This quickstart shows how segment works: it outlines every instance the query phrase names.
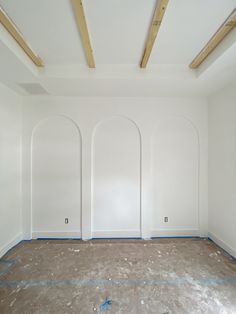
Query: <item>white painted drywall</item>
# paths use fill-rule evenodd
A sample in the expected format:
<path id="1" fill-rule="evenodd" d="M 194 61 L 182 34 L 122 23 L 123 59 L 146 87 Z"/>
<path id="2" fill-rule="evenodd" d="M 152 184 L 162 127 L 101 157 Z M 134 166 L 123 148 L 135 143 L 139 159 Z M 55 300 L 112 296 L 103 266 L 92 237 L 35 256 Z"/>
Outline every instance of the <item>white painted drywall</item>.
<path id="1" fill-rule="evenodd" d="M 236 218 L 236 83 L 235 83 L 220 91 L 214 95 L 209 99 L 209 228 L 210 236 L 222 246 L 227 249 L 230 253 L 236 257 L 236 230 L 235 226 Z"/>
<path id="2" fill-rule="evenodd" d="M 32 228 L 42 232 L 36 236 L 47 236 L 49 230 L 58 231 L 57 236 L 65 237 L 65 231 L 74 233 L 76 224 L 74 215 L 78 206 L 74 207 L 73 216 L 70 211 L 71 205 L 67 208 L 65 202 L 62 216 L 56 215 L 56 207 L 60 208 L 60 193 L 56 194 L 52 183 L 56 177 L 51 182 L 52 172 L 51 167 L 58 162 L 54 147 L 55 136 L 59 142 L 64 131 L 58 131 L 59 138 L 52 132 L 53 120 L 47 125 L 41 123 L 59 115 L 72 119 L 81 130 L 82 154 L 82 213 L 81 229 L 83 239 L 101 236 L 117 237 L 134 236 L 141 234 L 142 238 L 151 238 L 153 227 L 163 230 L 163 235 L 186 235 L 186 229 L 189 235 L 207 235 L 208 202 L 207 195 L 207 141 L 208 137 L 207 114 L 207 101 L 201 98 L 94 98 L 48 97 L 28 97 L 23 99 L 23 200 L 23 229 L 25 238 L 32 238 Z M 61 161 L 60 167 L 56 167 L 56 174 L 62 179 L 71 163 L 71 159 Z M 166 199 L 169 193 L 168 207 L 161 206 L 155 199 L 160 192 Z M 49 190 L 37 183 L 37 177 L 43 175 L 45 184 L 50 181 Z M 165 157 L 169 158 L 169 174 L 157 172 L 163 167 L 167 167 Z M 67 147 L 66 141 L 70 141 L 69 133 L 62 140 L 62 147 Z M 32 195 L 31 185 L 36 187 L 38 196 Z M 176 145 L 172 149 L 170 139 L 172 133 Z M 163 216 L 169 216 L 169 223 L 163 224 Z M 64 216 L 69 218 L 69 225 L 64 226 Z M 47 192 L 47 200 L 42 200 L 40 196 Z M 159 164 L 154 171 L 152 160 Z M 31 149 L 33 149 L 33 161 L 31 170 Z M 157 181 L 161 184 L 161 175 L 164 183 L 158 188 Z M 174 116 L 175 124 L 168 122 Z M 55 203 L 50 208 L 48 200 Z M 176 187 L 176 194 L 169 189 Z M 173 176 L 173 187 L 169 186 Z M 62 124 L 57 124 L 57 131 Z M 36 137 L 38 145 L 34 146 Z M 46 158 L 45 169 L 43 158 Z M 50 143 L 48 151 L 45 147 Z M 182 176 L 182 183 L 178 179 Z M 53 214 L 48 211 L 53 209 Z M 48 209 L 42 208 L 42 204 Z M 186 164 L 181 161 L 182 157 Z"/>
<path id="3" fill-rule="evenodd" d="M 20 169 L 21 159 L 21 106 L 19 97 L 2 85 L 0 83 L 0 257 L 15 244 L 22 239 L 21 218 L 21 179 L 20 177 L 21 173 Z"/>
<path id="4" fill-rule="evenodd" d="M 38 123 L 33 132 L 31 147 L 32 153 L 32 230 L 34 238 L 40 237 L 43 232 L 45 237 L 56 237 L 64 232 L 64 237 L 71 237 L 75 238 L 81 236 L 81 163 L 81 139 L 79 129 L 72 120 L 62 116 L 53 116 L 43 120 Z M 65 218 L 69 219 L 69 224 L 65 224 Z"/>
<path id="5" fill-rule="evenodd" d="M 158 34 L 158 43 L 154 45 L 146 71 L 139 68 L 140 60 L 142 56 L 146 38 L 157 0 L 122 0 L 101 0 L 97 1 L 91 0 L 84 1 L 84 6 L 96 62 L 96 70 L 92 70 L 87 67 L 85 56 L 70 1 L 60 0 L 41 0 L 39 4 L 37 0 L 24 0 L 18 1 L 0 0 L 1 6 L 16 24 L 32 47 L 40 56 L 46 65 L 43 71 L 37 69 L 31 61 L 4 27 L 0 24 L 0 69 L 0 78 L 2 82 L 22 95 L 28 95 L 27 91 L 20 87 L 17 83 L 39 83 L 50 95 L 84 97 L 182 97 L 207 96 L 232 80 L 236 78 L 235 60 L 236 50 L 236 29 L 231 32 L 202 65 L 198 71 L 192 71 L 188 65 L 235 7 L 235 0 L 206 0 L 192 1 L 187 0 L 175 1 L 170 1 Z M 53 13 L 56 4 L 57 14 Z M 67 23 L 60 23 L 63 19 Z"/>
<path id="6" fill-rule="evenodd" d="M 199 139 L 198 132 L 194 125 L 187 119 L 182 117 L 170 117 L 157 123 L 157 127 L 153 135 L 152 150 L 153 148 L 152 159 L 152 175 L 153 197 L 154 207 L 153 205 L 152 236 L 163 236 L 170 235 L 170 233 L 177 234 L 181 232 L 182 235 L 188 235 L 199 234 L 199 216 L 198 204 L 199 174 Z M 168 224 L 164 221 L 163 217 L 168 217 Z"/>
<path id="7" fill-rule="evenodd" d="M 92 161 L 92 233 L 93 237 L 109 237 L 113 236 L 122 237 L 140 237 L 141 233 L 140 217 L 141 215 L 140 192 L 141 176 L 141 142 L 139 131 L 135 124 L 131 121 L 122 117 L 114 117 L 100 122 L 94 131 L 92 147 L 93 150 Z"/>
<path id="8" fill-rule="evenodd" d="M 87 0 L 83 4 L 95 57 L 97 65 L 108 64 L 139 64 L 143 51 L 148 31 L 156 4 L 156 0 L 126 0 L 101 0 L 97 1 Z M 48 66 L 52 65 L 81 64 L 85 65 L 85 57 L 71 6 L 71 1 L 57 0 L 41 0 L 39 5 L 37 0 L 23 0 L 19 1 L 0 0 L 1 7 L 5 10 L 16 24 L 35 50 L 43 59 Z M 170 1 L 161 25 L 158 35 L 158 44 L 154 45 L 149 64 L 184 64 L 186 67 L 202 48 L 216 30 L 232 11 L 235 7 L 235 0 L 210 0 L 206 1 L 202 0 L 194 1 L 182 0 L 180 1 Z M 56 4 L 57 14 L 54 14 Z M 201 23 L 198 22 L 201 16 Z M 214 10 L 214 16 L 211 15 Z"/>

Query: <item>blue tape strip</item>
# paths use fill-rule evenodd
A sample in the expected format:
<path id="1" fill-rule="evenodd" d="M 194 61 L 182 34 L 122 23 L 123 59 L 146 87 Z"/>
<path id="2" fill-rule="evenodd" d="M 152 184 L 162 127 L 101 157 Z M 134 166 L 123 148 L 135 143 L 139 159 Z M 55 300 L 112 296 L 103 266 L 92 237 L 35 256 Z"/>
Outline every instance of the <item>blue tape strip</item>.
<path id="1" fill-rule="evenodd" d="M 51 240 L 49 241 L 54 240 L 83 240 L 80 238 L 38 238 L 36 240 L 44 241 L 44 240 L 46 241 Z"/>
<path id="2" fill-rule="evenodd" d="M 6 266 L 4 270 L 0 272 L 0 277 L 5 275 L 10 271 L 11 267 L 15 265 L 17 261 L 15 260 L 0 260 L 0 264 L 6 265 Z"/>
<path id="3" fill-rule="evenodd" d="M 111 237 L 113 238 L 93 238 L 90 240 L 144 240 L 140 237 L 136 237 L 128 238 L 123 237 L 125 238 L 120 237 L 122 238 L 115 238 Z"/>
<path id="4" fill-rule="evenodd" d="M 160 236 L 156 237 L 151 237 L 151 239 L 158 239 L 169 238 L 173 239 L 177 238 L 181 238 L 185 239 L 183 238 L 197 239 L 201 239 L 201 237 L 197 236 Z"/>
<path id="5" fill-rule="evenodd" d="M 85 287 L 92 286 L 90 287 L 98 286 L 102 287 L 121 286 L 150 286 L 171 285 L 175 285 L 198 284 L 204 286 L 219 285 L 223 285 L 227 284 L 236 285 L 236 275 L 231 277 L 219 278 L 214 278 L 194 279 L 190 282 L 189 280 L 184 278 L 168 279 L 128 279 L 106 280 L 78 280 L 74 279 L 68 280 L 30 280 L 4 281 L 0 281 L 0 288 L 10 288 L 18 286 L 21 287 L 53 287 L 76 286 L 80 287 L 87 286 Z"/>

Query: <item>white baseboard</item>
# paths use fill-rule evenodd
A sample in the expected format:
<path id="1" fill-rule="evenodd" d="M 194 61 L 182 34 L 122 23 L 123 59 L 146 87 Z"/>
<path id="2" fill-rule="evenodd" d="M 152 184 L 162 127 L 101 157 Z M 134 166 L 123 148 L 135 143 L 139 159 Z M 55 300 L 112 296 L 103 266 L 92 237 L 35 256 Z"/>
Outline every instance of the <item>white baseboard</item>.
<path id="1" fill-rule="evenodd" d="M 151 237 L 181 237 L 190 236 L 188 237 L 195 236 L 200 236 L 200 231 L 197 229 L 155 229 L 151 230 Z"/>
<path id="2" fill-rule="evenodd" d="M 34 231 L 36 232 L 32 232 L 32 237 L 33 239 L 44 238 L 58 238 L 65 239 L 76 238 L 80 239 L 81 237 L 81 232 L 76 231 L 62 232 L 58 231 L 54 232 L 42 231 Z"/>
<path id="3" fill-rule="evenodd" d="M 8 251 L 19 243 L 23 240 L 23 236 L 21 232 L 20 234 L 19 234 L 13 239 L 5 245 L 4 246 L 0 248 L 0 258 L 5 255 Z"/>
<path id="4" fill-rule="evenodd" d="M 92 231 L 92 238 L 139 238 L 141 237 L 141 233 L 140 230 L 100 230 L 98 231 Z"/>
<path id="5" fill-rule="evenodd" d="M 218 245 L 228 253 L 235 258 L 236 258 L 236 249 L 232 248 L 232 247 L 222 240 L 217 236 L 214 233 L 210 232 L 209 231 L 208 237 L 214 242 Z"/>

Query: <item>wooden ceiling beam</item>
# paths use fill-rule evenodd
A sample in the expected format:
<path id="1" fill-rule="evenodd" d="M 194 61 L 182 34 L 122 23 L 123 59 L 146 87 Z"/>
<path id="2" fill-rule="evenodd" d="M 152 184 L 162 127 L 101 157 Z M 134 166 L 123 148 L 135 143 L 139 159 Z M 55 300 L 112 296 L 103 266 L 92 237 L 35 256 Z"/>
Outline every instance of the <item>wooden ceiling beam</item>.
<path id="1" fill-rule="evenodd" d="M 95 64 L 92 47 L 91 44 L 88 30 L 84 11 L 83 6 L 82 0 L 72 0 L 72 5 L 73 7 L 76 20 L 79 30 L 81 38 L 85 52 L 88 65 L 91 68 L 95 68 Z"/>
<path id="2" fill-rule="evenodd" d="M 0 7 L 0 21 L 1 23 L 10 34 L 16 41 L 18 44 L 32 61 L 35 65 L 39 67 L 43 67 L 44 65 L 42 59 L 34 52 L 30 46 L 26 41 L 21 33 L 17 27 L 4 10 Z"/>
<path id="3" fill-rule="evenodd" d="M 169 0 L 158 0 L 149 31 L 146 44 L 143 55 L 140 65 L 141 68 L 145 68 L 149 59 L 154 43 L 156 38 L 163 19 L 168 3 Z"/>
<path id="4" fill-rule="evenodd" d="M 213 51 L 223 40 L 227 35 L 236 25 L 236 9 L 233 10 L 233 11 L 225 21 L 219 28 L 204 47 L 198 54 L 190 64 L 189 66 L 191 69 L 195 69 L 199 67 L 203 62 Z"/>

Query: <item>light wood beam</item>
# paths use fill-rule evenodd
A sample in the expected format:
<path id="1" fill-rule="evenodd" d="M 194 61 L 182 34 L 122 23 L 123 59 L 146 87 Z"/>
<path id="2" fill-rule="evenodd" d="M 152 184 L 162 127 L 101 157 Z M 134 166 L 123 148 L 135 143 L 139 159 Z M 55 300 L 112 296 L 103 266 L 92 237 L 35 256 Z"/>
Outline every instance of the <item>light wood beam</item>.
<path id="1" fill-rule="evenodd" d="M 95 63 L 94 59 L 93 52 L 90 40 L 84 11 L 83 6 L 82 0 L 72 0 L 72 5 L 73 7 L 76 20 L 78 26 L 86 56 L 87 62 L 90 68 L 95 68 Z"/>
<path id="2" fill-rule="evenodd" d="M 198 54 L 190 64 L 189 67 L 193 69 L 195 69 L 199 67 L 202 63 L 213 51 L 223 40 L 227 35 L 236 25 L 236 9 L 233 10 L 233 11 L 226 20 L 215 33 L 204 47 Z"/>
<path id="3" fill-rule="evenodd" d="M 9 17 L 5 11 L 0 7 L 0 21 L 1 23 L 10 34 L 16 41 L 18 44 L 24 51 L 33 62 L 35 65 L 39 67 L 43 67 L 44 65 L 42 60 L 32 49 L 26 41 L 23 36 L 20 32 L 17 27 L 14 23 Z"/>
<path id="4" fill-rule="evenodd" d="M 141 62 L 140 66 L 141 68 L 145 68 L 149 59 L 155 40 L 162 22 L 168 3 L 169 0 L 158 0 L 150 28 L 146 44 Z"/>

